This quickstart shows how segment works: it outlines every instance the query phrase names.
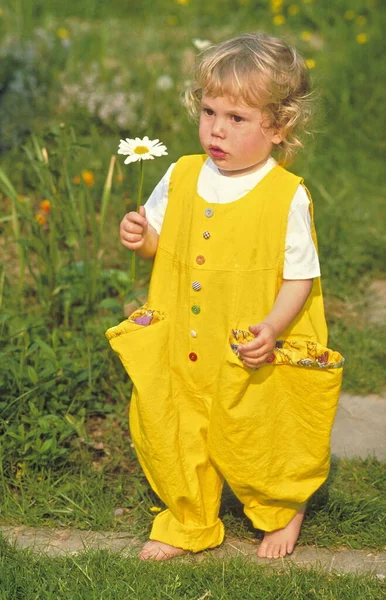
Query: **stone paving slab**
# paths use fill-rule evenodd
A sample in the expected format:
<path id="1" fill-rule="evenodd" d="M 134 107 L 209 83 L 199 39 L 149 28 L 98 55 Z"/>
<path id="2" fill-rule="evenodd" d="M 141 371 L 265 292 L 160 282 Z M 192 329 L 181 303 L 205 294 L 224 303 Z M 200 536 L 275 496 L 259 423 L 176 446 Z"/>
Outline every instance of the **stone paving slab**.
<path id="1" fill-rule="evenodd" d="M 291 565 L 307 568 L 311 567 L 329 572 L 362 574 L 367 573 L 372 573 L 382 580 L 386 579 L 386 552 L 377 553 L 345 549 L 334 551 L 324 548 L 298 546 L 291 556 L 279 560 L 259 559 L 256 554 L 257 544 L 250 542 L 226 537 L 224 543 L 218 548 L 188 556 L 189 560 L 203 561 L 208 556 L 219 559 L 225 559 L 236 556 L 244 556 L 253 560 L 258 564 L 267 565 L 275 569 L 282 569 Z M 0 526 L 0 532 L 8 541 L 13 542 L 20 548 L 28 548 L 36 552 L 45 553 L 52 557 L 71 555 L 90 549 L 104 549 L 121 553 L 129 557 L 135 556 L 143 543 L 127 533 L 86 531 L 75 529 L 40 529 L 24 526 Z"/>
<path id="2" fill-rule="evenodd" d="M 380 460 L 386 460 L 386 397 L 376 395 L 364 396 L 355 396 L 347 394 L 341 394 L 336 417 L 332 433 L 331 444 L 332 454 L 338 457 L 352 458 L 356 457 L 363 458 L 373 456 Z"/>

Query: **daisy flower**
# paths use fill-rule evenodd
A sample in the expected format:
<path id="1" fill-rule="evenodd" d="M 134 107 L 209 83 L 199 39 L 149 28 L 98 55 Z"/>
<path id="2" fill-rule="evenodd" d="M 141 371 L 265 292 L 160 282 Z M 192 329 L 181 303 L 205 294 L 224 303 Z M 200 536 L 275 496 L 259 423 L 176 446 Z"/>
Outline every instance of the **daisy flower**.
<path id="1" fill-rule="evenodd" d="M 118 151 L 118 154 L 128 155 L 124 162 L 126 164 L 137 161 L 148 160 L 167 155 L 167 148 L 158 139 L 150 140 L 146 135 L 143 139 L 137 138 L 134 139 L 126 138 L 126 140 L 120 140 Z"/>
<path id="2" fill-rule="evenodd" d="M 151 160 L 156 157 L 160 157 L 168 154 L 166 146 L 157 139 L 151 140 L 146 136 L 142 139 L 137 137 L 134 139 L 127 138 L 124 140 L 120 140 L 118 151 L 118 154 L 127 155 L 124 163 L 127 164 L 139 161 L 140 167 L 140 171 L 137 198 L 136 210 L 139 212 L 139 208 L 142 202 L 143 176 L 143 160 Z M 131 279 L 134 286 L 135 282 L 136 264 L 136 255 L 134 251 L 132 254 L 131 269 Z"/>

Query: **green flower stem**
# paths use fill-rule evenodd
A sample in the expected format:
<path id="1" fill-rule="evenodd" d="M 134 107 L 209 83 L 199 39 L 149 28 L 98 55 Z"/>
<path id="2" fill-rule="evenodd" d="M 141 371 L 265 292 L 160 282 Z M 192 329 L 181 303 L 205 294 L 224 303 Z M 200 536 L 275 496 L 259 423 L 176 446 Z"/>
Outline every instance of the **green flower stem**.
<path id="1" fill-rule="evenodd" d="M 139 212 L 139 208 L 141 205 L 142 199 L 143 179 L 144 175 L 143 160 L 140 160 L 140 173 L 138 190 L 137 201 L 136 211 Z M 136 275 L 136 254 L 133 250 L 131 264 L 131 281 L 134 286 Z"/>

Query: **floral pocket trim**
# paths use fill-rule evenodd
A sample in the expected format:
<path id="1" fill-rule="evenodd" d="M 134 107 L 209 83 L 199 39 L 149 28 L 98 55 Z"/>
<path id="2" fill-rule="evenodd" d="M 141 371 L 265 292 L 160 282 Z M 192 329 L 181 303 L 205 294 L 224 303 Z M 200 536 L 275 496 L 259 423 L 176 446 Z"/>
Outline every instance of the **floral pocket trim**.
<path id="1" fill-rule="evenodd" d="M 141 307 L 135 311 L 128 317 L 128 321 L 140 325 L 147 326 L 151 324 L 155 324 L 164 319 L 165 315 L 160 311 L 149 309 L 146 304 Z"/>
<path id="2" fill-rule="evenodd" d="M 304 340 L 277 340 L 275 347 L 271 355 L 266 362 L 276 365 L 291 365 L 312 368 L 336 369 L 343 367 L 345 360 L 339 352 L 329 349 L 314 341 Z M 251 332 L 237 329 L 232 329 L 229 340 L 232 351 L 239 357 L 238 348 L 240 344 L 244 344 L 250 341 L 255 337 Z"/>
<path id="3" fill-rule="evenodd" d="M 107 330 L 105 334 L 109 341 L 115 337 L 141 329 L 142 328 L 137 325 L 145 327 L 155 324 L 165 319 L 165 315 L 163 312 L 151 309 L 149 309 L 147 303 L 133 312 L 128 318 L 117 325 Z M 138 326 L 133 328 L 133 325 Z"/>

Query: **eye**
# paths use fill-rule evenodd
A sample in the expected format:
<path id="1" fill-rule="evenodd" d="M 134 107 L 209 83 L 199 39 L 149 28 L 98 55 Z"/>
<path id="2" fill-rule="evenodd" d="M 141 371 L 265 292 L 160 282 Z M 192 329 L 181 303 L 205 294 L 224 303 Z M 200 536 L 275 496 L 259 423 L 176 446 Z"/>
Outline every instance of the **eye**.
<path id="1" fill-rule="evenodd" d="M 244 122 L 245 119 L 242 117 L 238 115 L 232 115 L 232 119 L 235 123 L 239 123 Z"/>
<path id="2" fill-rule="evenodd" d="M 203 107 L 202 110 L 202 112 L 208 116 L 212 116 L 214 115 L 214 111 L 213 110 L 209 108 Z"/>

